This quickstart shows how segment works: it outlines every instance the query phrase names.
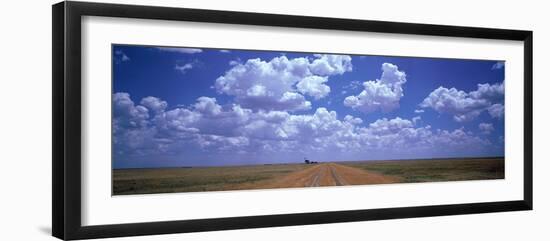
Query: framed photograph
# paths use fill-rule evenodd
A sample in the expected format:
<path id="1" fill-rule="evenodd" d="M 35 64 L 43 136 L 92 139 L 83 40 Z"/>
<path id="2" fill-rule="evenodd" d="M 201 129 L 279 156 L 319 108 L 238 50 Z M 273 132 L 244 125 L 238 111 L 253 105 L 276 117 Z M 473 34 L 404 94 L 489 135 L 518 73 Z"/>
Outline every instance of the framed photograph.
<path id="1" fill-rule="evenodd" d="M 329 223 L 524 210 L 532 210 L 532 31 L 527 31 L 237 12 L 66 1 L 53 5 L 53 235 L 61 239 L 80 239 Z"/>

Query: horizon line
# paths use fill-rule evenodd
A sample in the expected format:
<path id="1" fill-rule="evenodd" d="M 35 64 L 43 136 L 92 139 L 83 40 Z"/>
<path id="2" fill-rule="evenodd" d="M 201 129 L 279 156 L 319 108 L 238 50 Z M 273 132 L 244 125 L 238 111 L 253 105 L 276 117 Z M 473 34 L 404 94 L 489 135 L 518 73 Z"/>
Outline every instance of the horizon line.
<path id="1" fill-rule="evenodd" d="M 251 166 L 273 165 L 296 164 L 303 164 L 304 162 L 272 162 L 268 163 L 248 164 L 224 165 L 214 165 L 192 166 L 188 165 L 176 166 L 163 166 L 141 167 L 128 167 L 118 168 L 112 167 L 112 170 L 137 169 L 157 169 L 180 168 L 195 168 L 218 167 L 228 167 Z M 350 162 L 383 161 L 404 161 L 427 160 L 442 160 L 465 159 L 475 159 L 496 158 L 500 158 L 504 159 L 506 156 L 476 156 L 474 157 L 446 157 L 424 158 L 402 159 L 383 159 L 361 160 L 351 160 L 329 161 L 316 161 L 320 163 Z"/>

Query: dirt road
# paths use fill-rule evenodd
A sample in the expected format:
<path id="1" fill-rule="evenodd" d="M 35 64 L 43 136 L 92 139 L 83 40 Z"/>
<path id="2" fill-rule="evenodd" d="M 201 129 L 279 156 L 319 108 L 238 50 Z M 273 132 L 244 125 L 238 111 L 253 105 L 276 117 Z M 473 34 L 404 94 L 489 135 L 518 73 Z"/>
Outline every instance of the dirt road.
<path id="1" fill-rule="evenodd" d="M 370 172 L 355 168 L 333 163 L 324 163 L 320 164 L 313 164 L 312 167 L 300 171 L 294 172 L 277 180 L 271 182 L 264 185 L 265 188 L 276 188 L 299 187 L 339 186 L 350 185 L 372 184 L 393 183 L 399 182 L 398 178 Z"/>

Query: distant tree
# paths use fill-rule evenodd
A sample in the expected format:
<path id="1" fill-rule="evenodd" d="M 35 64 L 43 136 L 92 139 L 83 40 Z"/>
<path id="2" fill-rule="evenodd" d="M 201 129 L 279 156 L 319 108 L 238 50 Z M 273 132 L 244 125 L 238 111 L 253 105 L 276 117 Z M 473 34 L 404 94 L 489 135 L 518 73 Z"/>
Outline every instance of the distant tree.
<path id="1" fill-rule="evenodd" d="M 306 158 L 304 158 L 304 162 L 307 164 L 310 164 L 310 161 Z"/>

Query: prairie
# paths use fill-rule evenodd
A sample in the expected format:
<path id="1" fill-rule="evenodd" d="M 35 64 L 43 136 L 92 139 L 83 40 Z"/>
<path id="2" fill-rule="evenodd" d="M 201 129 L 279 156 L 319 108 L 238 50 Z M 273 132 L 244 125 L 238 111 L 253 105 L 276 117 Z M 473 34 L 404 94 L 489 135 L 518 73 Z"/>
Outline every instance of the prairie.
<path id="1" fill-rule="evenodd" d="M 498 157 L 490 158 L 438 159 L 414 160 L 360 161 L 326 162 L 315 164 L 284 164 L 262 165 L 214 167 L 161 168 L 139 169 L 113 169 L 112 195 L 184 192 L 219 191 L 302 187 L 335 186 L 402 183 L 478 180 L 504 179 L 504 158 Z"/>
<path id="2" fill-rule="evenodd" d="M 376 172 L 385 175 L 389 175 L 399 177 L 403 183 L 426 182 L 453 181 L 475 180 L 504 179 L 504 157 L 492 157 L 490 158 L 445 159 L 406 160 L 376 161 L 348 162 L 340 163 L 348 166 Z"/>
<path id="3" fill-rule="evenodd" d="M 273 165 L 229 166 L 225 167 L 202 167 L 180 168 L 158 168 L 136 169 L 113 169 L 113 187 L 112 191 L 113 195 L 181 192 L 214 191 L 247 189 L 247 184 L 256 183 L 263 180 L 275 179 L 290 173 L 310 167 L 305 164 L 275 164 Z"/>

